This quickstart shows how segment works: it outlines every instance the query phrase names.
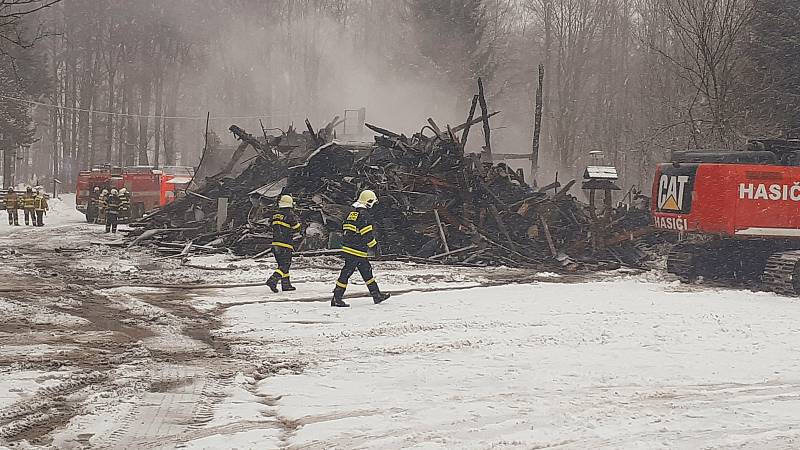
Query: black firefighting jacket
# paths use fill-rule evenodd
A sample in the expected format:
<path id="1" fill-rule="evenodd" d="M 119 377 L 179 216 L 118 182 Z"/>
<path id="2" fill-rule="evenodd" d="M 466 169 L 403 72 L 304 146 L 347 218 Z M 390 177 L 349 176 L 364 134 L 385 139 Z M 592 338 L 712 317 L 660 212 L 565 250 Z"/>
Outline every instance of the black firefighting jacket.
<path id="1" fill-rule="evenodd" d="M 130 193 L 127 193 L 123 195 L 119 195 L 120 203 L 119 210 L 122 212 L 127 212 L 130 208 L 131 202 L 130 197 Z"/>
<path id="2" fill-rule="evenodd" d="M 300 231 L 301 226 L 292 209 L 288 208 L 281 208 L 278 213 L 272 215 L 271 223 L 273 234 L 273 238 L 272 245 L 275 246 L 285 248 L 290 250 L 294 250 L 293 239 L 293 235 Z"/>
<path id="3" fill-rule="evenodd" d="M 356 206 L 353 210 L 348 213 L 342 227 L 343 231 L 342 252 L 354 256 L 364 258 L 368 256 L 368 249 L 375 247 L 377 244 L 374 234 L 372 220 L 366 207 Z"/>
<path id="4" fill-rule="evenodd" d="M 109 195 L 107 198 L 107 214 L 117 215 L 119 212 L 121 201 L 120 197 L 117 195 Z"/>

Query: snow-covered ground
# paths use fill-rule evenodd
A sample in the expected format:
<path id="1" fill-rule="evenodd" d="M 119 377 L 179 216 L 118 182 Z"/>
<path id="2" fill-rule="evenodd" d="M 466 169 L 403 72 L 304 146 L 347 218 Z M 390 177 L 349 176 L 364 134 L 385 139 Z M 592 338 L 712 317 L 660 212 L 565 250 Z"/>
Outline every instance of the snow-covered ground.
<path id="1" fill-rule="evenodd" d="M 354 301 L 351 309 L 333 310 L 320 303 L 263 303 L 231 307 L 224 317 L 229 325 L 220 332 L 229 339 L 263 343 L 274 356 L 303 362 L 302 372 L 267 377 L 251 386 L 252 393 L 279 399 L 263 410 L 296 426 L 283 442 L 302 448 L 623 448 L 797 448 L 800 416 L 800 355 L 800 304 L 785 298 L 742 291 L 687 291 L 670 284 L 629 280 L 578 284 L 535 284 L 401 295 L 377 307 L 366 301 Z M 241 436 L 243 445 L 253 436 L 250 430 Z"/>
<path id="2" fill-rule="evenodd" d="M 610 276 L 600 280 L 570 283 L 551 273 L 530 274 L 504 269 L 482 271 L 390 263 L 376 264 L 376 276 L 384 289 L 401 292 L 379 306 L 366 297 L 349 299 L 352 308 L 332 309 L 328 303 L 338 261 L 324 258 L 298 261 L 293 273 L 298 292 L 273 294 L 261 286 L 209 287 L 184 292 L 165 287 L 139 287 L 143 280 L 169 282 L 182 275 L 199 284 L 257 283 L 270 273 L 274 264 L 219 256 L 194 258 L 186 268 L 173 261 L 154 262 L 147 254 L 99 249 L 87 243 L 109 238 L 71 212 L 65 200 L 63 214 L 55 206 L 49 233 L 14 231 L 12 236 L 0 225 L 0 246 L 7 250 L 11 242 L 53 248 L 84 245 L 90 257 L 64 261 L 70 269 L 115 278 L 118 287 L 95 286 L 81 296 L 70 295 L 82 282 L 59 275 L 51 290 L 15 297 L 0 292 L 0 312 L 8 323 L 0 328 L 4 368 L 0 368 L 0 445 L 64 448 L 270 448 L 639 449 L 800 449 L 800 302 L 773 294 L 677 284 L 657 273 Z M 11 293 L 18 273 L 40 274 L 24 263 L 0 285 Z M 364 293 L 367 289 L 354 278 L 349 293 Z M 505 277 L 538 281 L 497 285 Z"/>

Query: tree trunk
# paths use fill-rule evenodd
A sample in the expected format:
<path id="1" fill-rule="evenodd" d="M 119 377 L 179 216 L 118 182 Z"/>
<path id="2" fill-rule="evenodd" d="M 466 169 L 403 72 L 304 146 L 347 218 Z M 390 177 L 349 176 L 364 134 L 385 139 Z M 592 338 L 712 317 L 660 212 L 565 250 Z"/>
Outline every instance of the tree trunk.
<path id="1" fill-rule="evenodd" d="M 100 142 L 102 130 L 102 126 L 104 122 L 100 115 L 96 114 L 92 114 L 90 117 L 91 139 L 90 146 L 89 169 L 97 164 L 98 152 L 100 146 Z M 98 97 L 98 103 L 100 100 Z"/>
<path id="2" fill-rule="evenodd" d="M 123 115 L 118 117 L 116 123 L 116 143 L 115 141 L 116 154 L 115 159 L 111 164 L 121 166 L 124 164 L 125 154 L 125 139 L 126 117 Z M 121 85 L 118 91 L 117 111 L 123 114 L 127 112 L 127 101 L 126 90 L 124 86 L 124 78 L 120 78 Z"/>
<path id="3" fill-rule="evenodd" d="M 77 153 L 79 164 L 77 170 L 87 170 L 89 162 L 89 144 L 90 110 L 92 109 L 93 91 L 92 82 L 89 71 L 86 71 L 83 75 L 81 84 L 80 95 L 80 108 L 83 110 L 79 112 L 78 121 L 78 146 Z"/>
<path id="4" fill-rule="evenodd" d="M 105 162 L 112 165 L 114 161 L 113 147 L 114 125 L 114 115 L 109 113 L 106 117 L 106 155 Z M 108 94 L 107 111 L 110 113 L 114 113 L 115 103 L 115 85 L 116 69 L 109 69 L 107 74 L 108 80 Z"/>
<path id="5" fill-rule="evenodd" d="M 126 130 L 124 139 L 123 166 L 132 166 L 136 164 L 136 144 L 137 140 L 136 129 L 136 123 L 133 117 L 125 116 L 125 122 Z M 132 68 L 128 67 L 125 74 L 124 85 L 124 101 L 126 114 L 135 114 L 137 110 L 135 107 L 135 97 L 133 91 L 133 81 L 131 75 Z"/>
<path id="6" fill-rule="evenodd" d="M 164 119 L 164 147 L 165 165 L 172 166 L 176 164 L 175 133 L 175 119 Z M 175 75 L 175 79 L 172 85 L 172 89 L 169 89 L 167 93 L 167 97 L 166 116 L 175 117 L 177 111 L 178 91 L 180 83 L 177 75 Z"/>
<path id="7" fill-rule="evenodd" d="M 544 90 L 548 93 L 547 97 L 543 98 L 543 110 L 552 111 L 551 107 L 552 103 L 550 98 L 553 92 L 552 84 L 551 80 L 557 72 L 552 65 L 553 27 L 553 13 L 551 0 L 544 0 L 544 58 L 545 72 L 550 74 L 545 80 Z M 545 152 L 552 152 L 554 148 L 553 141 L 554 132 L 552 119 L 545 122 L 546 127 L 545 136 L 546 141 Z M 551 162 L 556 159 L 556 155 L 551 155 Z"/>
<path id="8" fill-rule="evenodd" d="M 59 169 L 59 164 L 60 160 L 59 156 L 58 137 L 58 109 L 54 108 L 51 113 L 51 122 L 52 144 L 53 147 L 52 152 L 52 174 L 54 178 L 58 178 L 60 176 Z"/>
<path id="9" fill-rule="evenodd" d="M 154 125 L 154 143 L 153 164 L 155 168 L 158 168 L 160 164 L 160 153 L 161 131 L 161 124 L 162 122 L 160 117 L 163 112 L 163 72 L 159 68 L 159 72 L 155 79 L 155 87 L 156 91 L 155 96 Z"/>
<path id="10" fill-rule="evenodd" d="M 148 148 L 148 139 L 149 117 L 148 119 L 152 94 L 152 85 L 150 77 L 143 77 L 140 86 L 140 96 L 139 113 L 140 117 L 138 118 L 139 126 L 138 155 L 138 165 L 146 166 L 149 165 Z"/>
<path id="11" fill-rule="evenodd" d="M 69 161 L 71 157 L 70 153 L 71 147 L 70 140 L 68 110 L 59 110 L 59 125 L 61 132 L 61 154 L 59 160 L 62 175 L 65 179 L 69 179 Z M 63 82 L 64 104 L 67 104 L 69 93 L 69 77 L 66 72 L 67 68 L 65 63 L 65 72 L 63 78 Z"/>
<path id="12" fill-rule="evenodd" d="M 78 112 L 74 109 L 78 106 L 77 102 L 78 88 L 78 78 L 77 74 L 76 61 L 72 60 L 72 64 L 70 72 L 70 78 L 69 105 L 71 109 L 69 114 L 70 138 L 70 144 L 68 164 L 69 164 L 68 179 L 71 184 L 75 180 L 75 168 L 78 163 Z"/>
<path id="13" fill-rule="evenodd" d="M 59 114 L 61 110 L 54 108 L 51 111 L 51 119 L 50 123 L 52 136 L 52 165 L 51 172 L 54 178 L 58 178 L 60 174 L 59 168 L 61 159 L 59 155 L 58 133 L 59 127 Z M 58 73 L 60 62 L 57 56 L 56 46 L 59 41 L 54 41 L 52 45 L 52 62 L 53 76 L 55 91 L 53 97 L 52 103 L 58 105 L 61 103 L 60 93 L 61 89 Z"/>

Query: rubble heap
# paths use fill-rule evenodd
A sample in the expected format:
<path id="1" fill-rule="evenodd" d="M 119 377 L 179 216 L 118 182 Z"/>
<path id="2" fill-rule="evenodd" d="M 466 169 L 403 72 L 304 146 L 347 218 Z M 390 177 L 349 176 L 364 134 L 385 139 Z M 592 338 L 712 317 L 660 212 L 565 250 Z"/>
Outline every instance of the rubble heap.
<path id="1" fill-rule="evenodd" d="M 373 143 L 354 144 L 334 141 L 331 123 L 325 132 L 306 132 L 302 145 L 292 145 L 290 151 L 278 151 L 282 140 L 256 139 L 237 127 L 230 130 L 258 153 L 237 177 L 224 172 L 208 178 L 201 188 L 188 191 L 187 195 L 138 223 L 135 242 L 152 241 L 166 254 L 185 255 L 193 251 L 229 249 L 239 254 L 266 254 L 271 240 L 268 222 L 279 195 L 289 193 L 296 199 L 298 214 L 304 224 L 305 236 L 297 251 L 319 254 L 338 247 L 341 239 L 341 221 L 361 189 L 374 189 L 380 200 L 373 210 L 377 228 L 380 255 L 385 258 L 465 265 L 504 265 L 518 267 L 557 266 L 599 268 L 622 264 L 638 266 L 644 254 L 635 246 L 635 239 L 649 232 L 649 220 L 646 210 L 611 209 L 609 204 L 600 214 L 568 193 L 576 182 L 572 181 L 563 186 L 558 181 L 538 189 L 526 184 L 522 176 L 502 163 L 495 165 L 481 161 L 480 155 L 465 154 L 462 142 L 472 124 L 485 120 L 484 116 L 443 132 L 429 119 L 430 125 L 410 137 L 367 124 L 377 135 Z M 228 198 L 227 219 L 218 229 L 217 198 Z"/>
<path id="2" fill-rule="evenodd" d="M 441 133 L 431 126 L 409 137 L 380 128 L 366 125 L 380 134 L 373 145 L 359 146 L 331 143 L 316 150 L 304 164 L 290 168 L 285 191 L 298 200 L 301 217 L 315 229 L 325 229 L 327 240 L 315 240 L 311 246 L 336 248 L 340 238 L 341 219 L 362 189 L 373 189 L 381 200 L 372 210 L 379 230 L 380 253 L 385 257 L 456 264 L 534 266 L 557 262 L 563 266 L 609 261 L 636 266 L 643 255 L 630 242 L 631 232 L 640 235 L 649 227 L 646 211 L 613 210 L 599 216 L 568 193 L 575 182 L 562 186 L 557 182 L 539 189 L 528 186 L 521 175 L 502 163 L 495 165 L 481 161 L 480 155 L 466 154 L 454 132 Z"/>

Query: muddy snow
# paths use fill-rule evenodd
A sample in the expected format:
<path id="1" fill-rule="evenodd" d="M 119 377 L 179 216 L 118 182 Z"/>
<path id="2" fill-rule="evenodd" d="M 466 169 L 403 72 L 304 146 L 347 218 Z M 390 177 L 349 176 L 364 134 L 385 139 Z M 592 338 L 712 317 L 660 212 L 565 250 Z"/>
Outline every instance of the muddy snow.
<path id="1" fill-rule="evenodd" d="M 53 203 L 44 228 L 0 226 L 0 250 L 5 259 L 0 275 L 0 448 L 301 448 L 618 449 L 687 448 L 785 449 L 800 447 L 800 302 L 764 292 L 681 285 L 655 272 L 646 274 L 614 273 L 592 279 L 506 269 L 465 269 L 393 263 L 376 263 L 376 276 L 384 289 L 397 293 L 384 304 L 374 306 L 355 276 L 349 290 L 351 309 L 332 309 L 328 303 L 338 263 L 335 258 L 298 259 L 292 271 L 298 292 L 273 294 L 259 285 L 273 269 L 272 260 L 254 261 L 227 255 L 156 261 L 150 252 L 104 245 L 120 239 L 82 221 L 69 196 Z"/>

